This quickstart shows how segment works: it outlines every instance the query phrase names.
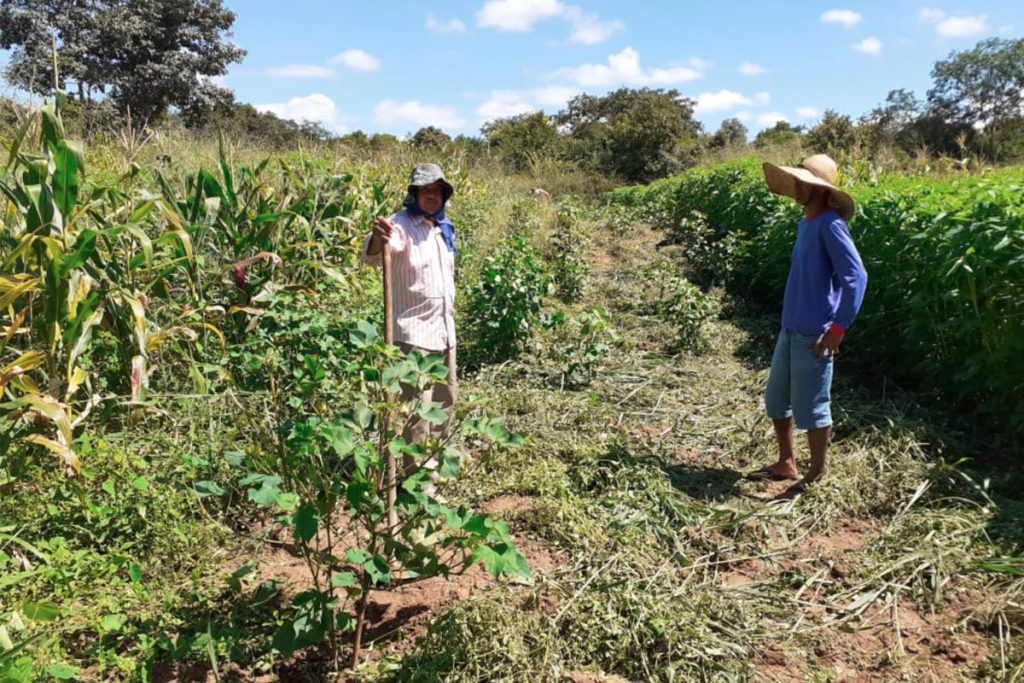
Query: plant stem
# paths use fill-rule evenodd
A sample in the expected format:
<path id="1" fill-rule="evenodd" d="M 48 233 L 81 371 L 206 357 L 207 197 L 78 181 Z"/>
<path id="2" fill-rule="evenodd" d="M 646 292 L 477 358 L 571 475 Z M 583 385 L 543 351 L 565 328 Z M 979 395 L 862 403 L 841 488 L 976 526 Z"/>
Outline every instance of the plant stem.
<path id="1" fill-rule="evenodd" d="M 361 579 L 361 590 L 358 609 L 357 618 L 355 639 L 353 652 L 352 665 L 353 670 L 358 666 L 361 654 L 362 646 L 362 641 L 366 618 L 366 614 L 370 589 L 370 580 L 369 575 L 364 569 Z"/>

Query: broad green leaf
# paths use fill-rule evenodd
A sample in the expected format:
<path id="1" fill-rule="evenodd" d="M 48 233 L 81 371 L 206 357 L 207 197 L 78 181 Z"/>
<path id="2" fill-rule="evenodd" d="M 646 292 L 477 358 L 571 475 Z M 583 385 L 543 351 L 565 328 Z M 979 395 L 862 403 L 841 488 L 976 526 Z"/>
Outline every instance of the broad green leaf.
<path id="1" fill-rule="evenodd" d="M 135 562 L 130 562 L 128 566 L 129 576 L 131 580 L 134 584 L 140 584 L 143 576 L 143 571 L 141 566 Z"/>
<path id="2" fill-rule="evenodd" d="M 299 504 L 299 497 L 296 493 L 290 492 L 280 492 L 275 498 L 275 504 L 282 510 L 286 512 L 294 512 Z"/>
<path id="3" fill-rule="evenodd" d="M 389 582 L 391 578 L 387 562 L 382 556 L 377 555 L 363 565 L 374 584 L 383 584 Z"/>
<path id="4" fill-rule="evenodd" d="M 442 408 L 442 404 L 434 402 L 424 404 L 420 404 L 416 412 L 419 417 L 433 425 L 439 425 L 443 424 L 448 420 L 448 416 Z"/>
<path id="5" fill-rule="evenodd" d="M 356 548 L 349 548 L 346 552 L 345 558 L 353 564 L 362 565 L 369 559 L 369 555 L 363 550 Z"/>
<path id="6" fill-rule="evenodd" d="M 320 643 L 333 627 L 332 611 L 327 605 L 323 595 L 315 591 L 308 591 L 295 596 L 293 615 L 278 630 L 273 639 L 273 647 L 283 654 L 288 655 L 296 651 Z"/>
<path id="7" fill-rule="evenodd" d="M 365 320 L 359 320 L 354 329 L 350 330 L 349 336 L 352 342 L 357 348 L 364 349 L 374 346 L 378 341 L 381 338 L 372 324 Z"/>
<path id="8" fill-rule="evenodd" d="M 211 496 L 219 496 L 224 494 L 225 492 L 223 488 L 215 482 L 211 481 L 198 481 L 193 483 L 192 488 L 194 493 L 200 498 L 205 498 Z"/>
<path id="9" fill-rule="evenodd" d="M 106 632 L 113 632 L 120 631 L 126 622 L 128 617 L 120 614 L 107 614 L 101 618 L 101 629 Z"/>
<path id="10" fill-rule="evenodd" d="M 335 587 L 345 588 L 357 585 L 357 577 L 351 572 L 338 572 L 333 575 L 331 581 L 331 585 Z"/>
<path id="11" fill-rule="evenodd" d="M 246 563 L 230 575 L 227 582 L 234 592 L 241 592 L 242 588 L 242 579 L 254 572 L 255 566 L 251 563 Z"/>
<path id="12" fill-rule="evenodd" d="M 36 602 L 24 601 L 21 606 L 21 613 L 27 618 L 34 621 L 52 622 L 60 615 L 60 610 L 58 606 L 49 602 Z"/>
<path id="13" fill-rule="evenodd" d="M 460 473 L 462 454 L 458 451 L 452 448 L 446 448 L 441 461 L 441 466 L 439 470 L 440 477 L 450 479 L 458 477 Z"/>
<path id="14" fill-rule="evenodd" d="M 303 541 L 310 541 L 316 536 L 318 529 L 319 517 L 319 513 L 315 507 L 303 501 L 294 514 L 292 520 L 295 536 Z"/>
<path id="15" fill-rule="evenodd" d="M 78 671 L 76 668 L 63 663 L 56 663 L 50 665 L 47 670 L 51 676 L 59 680 L 69 680 L 73 679 L 78 675 Z"/>
<path id="16" fill-rule="evenodd" d="M 52 178 L 54 199 L 57 207 L 66 219 L 70 218 L 78 201 L 79 185 L 79 172 L 82 165 L 83 153 L 81 143 L 73 142 L 63 139 L 58 143 L 54 163 L 54 169 Z"/>

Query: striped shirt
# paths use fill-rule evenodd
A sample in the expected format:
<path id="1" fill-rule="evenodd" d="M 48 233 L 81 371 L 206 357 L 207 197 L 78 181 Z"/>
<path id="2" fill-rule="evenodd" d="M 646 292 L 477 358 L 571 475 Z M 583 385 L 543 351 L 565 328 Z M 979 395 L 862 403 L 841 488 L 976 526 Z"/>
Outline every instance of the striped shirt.
<path id="1" fill-rule="evenodd" d="M 454 280 L 455 254 L 447 248 L 440 229 L 424 216 L 413 216 L 404 210 L 389 218 L 394 226 L 390 239 L 393 293 L 392 318 L 396 344 L 404 342 L 428 351 L 444 351 L 456 346 L 454 311 L 455 284 Z M 371 256 L 367 254 L 372 233 L 365 238 L 362 253 L 363 263 L 381 268 L 383 259 L 381 253 Z"/>

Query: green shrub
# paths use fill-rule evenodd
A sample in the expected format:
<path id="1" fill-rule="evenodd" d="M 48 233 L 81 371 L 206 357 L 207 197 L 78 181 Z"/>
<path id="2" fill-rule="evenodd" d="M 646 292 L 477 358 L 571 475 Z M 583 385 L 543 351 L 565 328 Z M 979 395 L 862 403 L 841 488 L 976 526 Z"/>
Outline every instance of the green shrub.
<path id="1" fill-rule="evenodd" d="M 704 328 L 707 321 L 715 317 L 720 309 L 718 302 L 684 277 L 672 277 L 665 285 L 666 296 L 659 305 L 659 313 L 672 324 L 676 334 L 674 346 L 675 350 L 698 352 L 705 350 L 707 346 L 707 341 Z"/>
<path id="2" fill-rule="evenodd" d="M 536 254 L 521 237 L 513 236 L 483 261 L 479 280 L 472 285 L 462 298 L 467 302 L 459 322 L 467 328 L 460 338 L 468 340 L 467 362 L 471 364 L 502 361 L 516 357 L 527 348 L 539 319 L 543 296 L 549 288 L 549 281 Z"/>
<path id="3" fill-rule="evenodd" d="M 568 319 L 561 311 L 551 320 L 550 327 L 559 328 L 562 333 L 556 337 L 548 352 L 548 356 L 558 364 L 562 385 L 586 385 L 591 383 L 618 337 L 609 319 L 607 310 L 601 307 L 595 307 L 584 312 L 577 317 Z"/>
<path id="4" fill-rule="evenodd" d="M 590 274 L 590 265 L 586 259 L 587 235 L 580 222 L 581 207 L 575 199 L 567 199 L 559 205 L 557 217 L 557 227 L 552 239 L 553 252 L 553 280 L 558 298 L 563 302 L 570 303 L 578 301 L 582 298 L 585 286 Z"/>

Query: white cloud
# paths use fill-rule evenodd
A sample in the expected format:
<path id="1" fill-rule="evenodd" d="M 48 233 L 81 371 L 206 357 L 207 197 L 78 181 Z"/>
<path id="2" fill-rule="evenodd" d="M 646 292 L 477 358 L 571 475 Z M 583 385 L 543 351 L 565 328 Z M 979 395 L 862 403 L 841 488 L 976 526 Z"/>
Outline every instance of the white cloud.
<path id="1" fill-rule="evenodd" d="M 741 111 L 736 113 L 735 117 L 742 122 L 747 122 L 753 119 L 753 114 L 748 111 Z"/>
<path id="2" fill-rule="evenodd" d="M 813 120 L 819 118 L 823 113 L 817 108 L 806 106 L 801 106 L 796 108 L 797 115 L 803 120 Z"/>
<path id="3" fill-rule="evenodd" d="M 336 55 L 329 60 L 329 64 L 339 64 L 354 70 L 365 71 L 377 71 L 380 67 L 380 60 L 366 52 L 358 49 L 348 49 Z"/>
<path id="4" fill-rule="evenodd" d="M 551 86 L 543 88 L 523 91 L 511 90 L 493 90 L 486 101 L 479 105 L 475 111 L 481 123 L 500 118 L 504 118 L 545 109 L 560 109 L 571 99 L 581 92 L 578 88 L 570 86 Z"/>
<path id="5" fill-rule="evenodd" d="M 833 9 L 825 12 L 821 15 L 820 20 L 824 23 L 837 23 L 842 25 L 846 28 L 850 28 L 860 23 L 863 19 L 862 15 L 855 11 L 847 9 Z"/>
<path id="6" fill-rule="evenodd" d="M 882 41 L 875 37 L 871 36 L 857 43 L 852 44 L 851 47 L 855 50 L 870 55 L 875 56 L 880 55 L 883 49 L 883 45 Z"/>
<path id="7" fill-rule="evenodd" d="M 565 6 L 558 0 L 489 0 L 477 14 L 478 25 L 503 31 L 516 31 L 523 32 L 531 30 L 534 24 L 541 20 L 561 16 L 565 10 Z"/>
<path id="8" fill-rule="evenodd" d="M 590 45 L 602 42 L 625 28 L 621 20 L 603 21 L 597 15 L 585 13 L 580 6 L 565 4 L 559 0 L 490 0 L 477 12 L 477 22 L 479 26 L 509 32 L 529 32 L 537 22 L 554 18 L 562 18 L 572 26 L 572 32 L 570 38 L 573 42 Z"/>
<path id="9" fill-rule="evenodd" d="M 347 124 L 351 119 L 341 112 L 334 101 L 326 95 L 321 93 L 314 93 L 304 97 L 295 97 L 287 102 L 281 103 L 255 104 L 255 108 L 261 112 L 270 112 L 281 118 L 299 121 L 309 121 L 321 123 L 330 130 L 338 134 L 344 134 L 348 132 Z"/>
<path id="10" fill-rule="evenodd" d="M 578 6 L 564 6 L 563 16 L 569 21 L 573 28 L 570 39 L 574 42 L 589 45 L 597 44 L 606 40 L 613 35 L 625 28 L 623 22 L 616 20 L 605 22 L 595 15 L 585 14 Z"/>
<path id="11" fill-rule="evenodd" d="M 982 15 L 980 16 L 954 16 L 946 18 L 938 22 L 936 29 L 937 34 L 942 37 L 956 38 L 975 37 L 983 34 L 989 31 L 988 20 L 987 16 Z"/>
<path id="12" fill-rule="evenodd" d="M 771 101 L 771 96 L 769 92 L 765 91 L 762 91 L 755 94 L 754 98 L 754 102 L 759 106 L 767 106 Z"/>
<path id="13" fill-rule="evenodd" d="M 555 107 L 560 108 L 574 97 L 580 94 L 581 90 L 574 86 L 550 86 L 541 88 L 532 91 L 532 96 L 535 102 L 543 107 Z"/>
<path id="14" fill-rule="evenodd" d="M 418 128 L 428 126 L 435 126 L 443 129 L 454 130 L 460 130 L 466 128 L 467 122 L 455 107 L 423 104 L 417 101 L 398 102 L 391 100 L 385 100 L 378 103 L 374 108 L 373 120 L 379 125 L 396 127 L 401 126 L 410 126 Z"/>
<path id="15" fill-rule="evenodd" d="M 966 15 L 948 16 L 942 9 L 925 8 L 919 11 L 919 18 L 926 23 L 934 24 L 937 35 L 948 38 L 955 38 L 976 37 L 989 31 L 988 17 L 984 15 Z M 1001 27 L 1000 32 L 1007 28 L 1012 32 L 1012 27 Z"/>
<path id="16" fill-rule="evenodd" d="M 998 32 L 1001 35 L 1006 35 L 1010 34 L 1014 32 L 1014 25 L 1004 25 L 999 27 Z"/>
<path id="17" fill-rule="evenodd" d="M 319 65 L 299 64 L 293 64 L 276 67 L 267 68 L 267 75 L 272 78 L 289 79 L 323 79 L 335 77 L 334 71 L 327 67 Z"/>
<path id="18" fill-rule="evenodd" d="M 759 64 L 751 62 L 742 62 L 738 68 L 738 72 L 746 76 L 756 76 L 766 74 L 766 69 Z"/>
<path id="19" fill-rule="evenodd" d="M 446 22 L 439 21 L 432 15 L 428 15 L 426 26 L 431 32 L 443 34 L 446 33 L 460 33 L 466 30 L 465 24 L 457 18 L 453 18 Z"/>
<path id="20" fill-rule="evenodd" d="M 477 107 L 476 113 L 481 122 L 491 121 L 496 119 L 505 118 L 538 110 L 526 93 L 508 90 L 496 90 L 491 92 L 489 99 Z"/>
<path id="21" fill-rule="evenodd" d="M 548 75 L 552 77 L 566 79 L 584 87 L 614 86 L 619 84 L 630 85 L 666 85 L 680 83 L 701 78 L 704 73 L 689 66 L 674 66 L 666 68 L 650 68 L 641 66 L 639 52 L 628 46 L 623 51 L 609 56 L 607 64 L 587 64 L 559 69 Z"/>
<path id="22" fill-rule="evenodd" d="M 789 118 L 784 114 L 780 112 L 767 112 L 756 115 L 756 122 L 760 125 L 767 128 L 773 126 L 780 121 L 784 122 L 788 122 Z"/>
<path id="23" fill-rule="evenodd" d="M 748 106 L 753 103 L 751 99 L 737 92 L 724 89 L 717 92 L 707 92 L 699 94 L 696 99 L 696 104 L 693 111 L 698 114 L 706 114 L 727 111 L 740 106 Z"/>

